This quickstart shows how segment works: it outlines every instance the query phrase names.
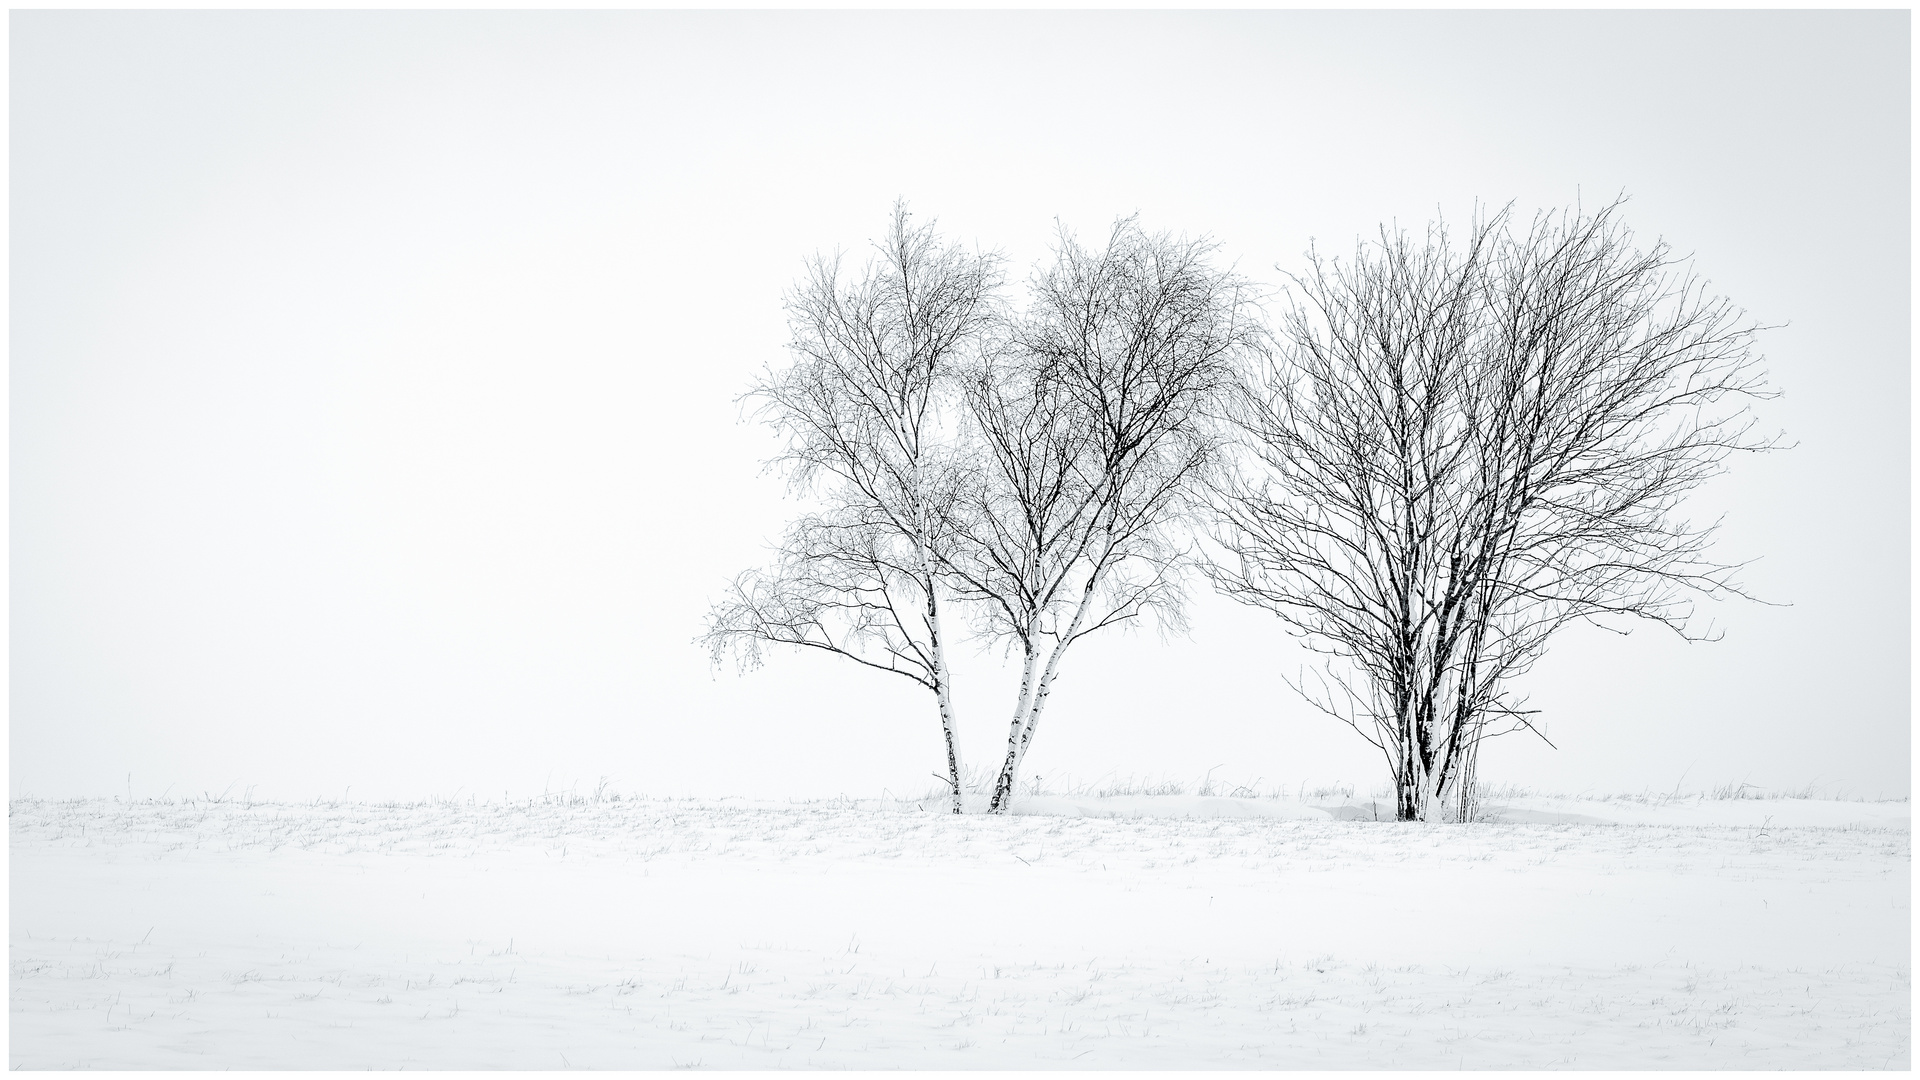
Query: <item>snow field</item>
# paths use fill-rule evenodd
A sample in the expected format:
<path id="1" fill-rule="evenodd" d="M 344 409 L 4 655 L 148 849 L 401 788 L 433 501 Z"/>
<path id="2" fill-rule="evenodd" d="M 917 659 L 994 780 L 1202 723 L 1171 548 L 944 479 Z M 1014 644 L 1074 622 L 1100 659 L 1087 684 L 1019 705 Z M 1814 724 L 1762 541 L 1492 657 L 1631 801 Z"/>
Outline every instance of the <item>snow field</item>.
<path id="1" fill-rule="evenodd" d="M 934 1067 L 1907 1067 L 1910 1061 L 1909 835 L 1905 822 L 1824 827 L 1519 824 L 1452 826 L 1191 816 L 955 818 L 902 805 L 636 801 L 596 805 L 317 806 L 18 802 L 12 804 L 12 1065 L 30 1067 Z"/>

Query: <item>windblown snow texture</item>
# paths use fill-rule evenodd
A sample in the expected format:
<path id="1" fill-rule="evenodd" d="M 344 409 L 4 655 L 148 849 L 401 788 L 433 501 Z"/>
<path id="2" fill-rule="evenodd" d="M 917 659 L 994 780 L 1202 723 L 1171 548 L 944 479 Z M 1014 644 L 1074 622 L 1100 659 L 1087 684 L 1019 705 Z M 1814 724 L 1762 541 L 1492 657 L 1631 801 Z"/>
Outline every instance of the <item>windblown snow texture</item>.
<path id="1" fill-rule="evenodd" d="M 1671 808 L 1540 800 L 1503 808 L 1534 823 L 1433 827 L 1334 819 L 1327 808 L 1260 800 L 1059 799 L 1012 818 L 954 817 L 931 805 L 630 801 L 597 805 L 315 806 L 22 801 L 12 804 L 11 1065 L 32 1068 L 1300 1067 L 1905 1068 L 1910 1066 L 1909 835 L 1906 804 L 1719 803 L 1717 822 Z"/>

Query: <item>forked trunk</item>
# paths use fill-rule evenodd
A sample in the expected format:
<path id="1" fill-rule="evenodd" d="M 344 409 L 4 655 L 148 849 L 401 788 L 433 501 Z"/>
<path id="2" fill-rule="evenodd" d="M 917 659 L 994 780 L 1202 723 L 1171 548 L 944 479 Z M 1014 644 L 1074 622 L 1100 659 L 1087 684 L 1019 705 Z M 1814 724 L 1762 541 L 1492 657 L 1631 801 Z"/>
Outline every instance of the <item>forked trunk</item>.
<path id="1" fill-rule="evenodd" d="M 1029 705 L 1025 700 L 1025 691 L 1023 686 L 1024 715 L 1016 715 L 1010 736 L 1008 752 L 996 781 L 989 813 L 1005 814 L 1009 812 L 1018 770 L 1031 743 L 1038 719 L 1045 705 L 1062 656 L 1079 631 L 1091 604 L 1097 577 L 1091 577 L 1084 588 L 1081 600 L 1065 633 L 1057 638 Z"/>
<path id="2" fill-rule="evenodd" d="M 988 813 L 1000 813 L 1010 801 L 1012 787 L 1028 730 L 1034 693 L 1034 679 L 1039 653 L 1030 628 L 1025 649 L 1020 695 L 1011 725 L 1006 756 L 997 775 Z"/>
<path id="3" fill-rule="evenodd" d="M 990 813 L 1009 813 L 1017 777 L 1046 701 L 1052 677 L 1051 664 L 1048 673 L 1042 677 L 1040 686 L 1024 716 L 1024 721 L 1017 720 L 1010 735 L 1008 751 L 996 780 L 993 798 L 989 808 Z"/>

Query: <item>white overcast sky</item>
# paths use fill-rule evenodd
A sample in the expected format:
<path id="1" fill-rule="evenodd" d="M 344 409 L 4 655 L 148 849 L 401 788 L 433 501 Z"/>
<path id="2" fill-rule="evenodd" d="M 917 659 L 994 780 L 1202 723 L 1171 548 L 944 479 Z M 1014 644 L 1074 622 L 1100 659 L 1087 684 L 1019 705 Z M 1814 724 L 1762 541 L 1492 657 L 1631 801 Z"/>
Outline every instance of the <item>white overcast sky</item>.
<path id="1" fill-rule="evenodd" d="M 1559 750 L 1511 737 L 1488 753 L 1485 777 L 1552 791 L 1693 790 L 1727 781 L 1899 796 L 1909 793 L 1909 38 L 1907 13 L 153 13 L 11 13 L 11 781 L 15 794 L 182 794 L 254 787 L 256 796 L 525 794 L 608 778 L 627 792 L 819 795 L 926 791 L 940 762 L 937 722 L 918 687 L 821 656 L 777 656 L 759 672 L 714 671 L 694 641 L 709 600 L 735 572 L 758 563 L 796 505 L 760 466 L 775 444 L 733 400 L 786 340 L 779 299 L 810 251 L 863 246 L 899 195 L 957 239 L 1006 250 L 1023 276 L 1059 221 L 1087 233 L 1136 210 L 1150 227 L 1212 234 L 1246 274 L 1275 283 L 1313 240 L 1337 252 L 1387 219 L 1413 225 L 1512 200 L 1520 213 L 1630 193 L 1625 220 L 1645 237 L 1663 236 L 1760 322 L 1778 399 L 1761 416 L 1799 446 L 1737 463 L 1694 510 L 1726 517 L 1719 549 L 1774 606 L 1723 605 L 1720 643 L 1571 630 L 1524 683 Z M 1269 615 L 1199 596 L 1191 636 L 1090 639 L 1067 658 L 1029 773 L 1323 782 L 1384 783 L 1376 752 L 1285 690 L 1304 657 Z M 1004 738 L 1014 676 L 971 657 L 958 697 L 964 740 L 977 760 Z"/>

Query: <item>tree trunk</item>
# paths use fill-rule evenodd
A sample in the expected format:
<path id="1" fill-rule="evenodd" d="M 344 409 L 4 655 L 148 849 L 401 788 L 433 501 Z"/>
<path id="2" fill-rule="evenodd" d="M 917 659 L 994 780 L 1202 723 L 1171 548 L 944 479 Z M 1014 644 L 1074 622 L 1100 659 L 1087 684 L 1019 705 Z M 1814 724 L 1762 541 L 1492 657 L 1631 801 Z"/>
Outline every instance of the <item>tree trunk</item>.
<path id="1" fill-rule="evenodd" d="M 1464 824 L 1476 820 L 1479 815 L 1479 806 L 1476 792 L 1478 743 L 1476 738 L 1464 746 L 1459 755 L 1459 759 L 1454 772 L 1453 789 L 1448 800 L 1456 811 L 1456 820 Z"/>
<path id="2" fill-rule="evenodd" d="M 1412 760 L 1408 760 L 1395 775 L 1396 821 L 1419 821 L 1418 783 L 1414 775 L 1415 766 Z"/>
<path id="3" fill-rule="evenodd" d="M 1050 671 L 1042 680 L 1040 688 L 1022 720 L 1016 720 L 1013 730 L 1010 734 L 1008 752 L 996 780 L 993 799 L 988 813 L 1009 813 L 1018 772 L 1031 741 L 1040 713 L 1044 706 L 1051 677 Z"/>
<path id="4" fill-rule="evenodd" d="M 930 575 L 920 583 L 926 588 L 927 604 L 925 617 L 929 633 L 935 692 L 943 731 L 949 775 L 952 814 L 963 814 L 963 764 L 957 739 L 955 719 L 950 690 L 951 679 L 945 655 L 937 597 Z"/>
<path id="5" fill-rule="evenodd" d="M 1012 786 L 1028 727 L 1034 692 L 1034 675 L 1038 657 L 1038 649 L 1032 633 L 1034 628 L 1030 627 L 1026 645 L 1020 695 L 1010 729 L 1007 755 L 997 775 L 988 813 L 999 813 L 1010 802 Z"/>
<path id="6" fill-rule="evenodd" d="M 1471 743 L 1453 751 L 1444 743 L 1433 751 L 1433 765 L 1429 769 L 1419 754 L 1409 759 L 1395 775 L 1397 819 L 1401 821 L 1468 821 L 1472 816 L 1473 750 Z"/>
<path id="7" fill-rule="evenodd" d="M 1010 734 L 1008 753 L 996 782 L 989 813 L 1004 814 L 1009 812 L 1017 772 L 1029 745 L 1039 715 L 1044 706 L 1061 657 L 1078 632 L 1090 607 L 1098 576 L 1097 571 L 1087 582 L 1073 619 L 1065 632 L 1058 637 L 1024 716 L 1016 717 L 1014 729 Z"/>
<path id="8" fill-rule="evenodd" d="M 943 679 L 937 692 L 949 771 L 949 780 L 951 791 L 951 813 L 964 814 L 964 804 L 962 794 L 962 779 L 963 767 L 960 750 L 957 743 L 950 699 Z"/>
<path id="9" fill-rule="evenodd" d="M 1031 743 L 1034 731 L 1049 694 L 1058 660 L 1067 645 L 1064 641 L 1056 646 L 1024 716 L 1017 718 L 1009 739 L 1008 752 L 996 781 L 993 799 L 989 808 L 990 813 L 1008 813 L 1020 766 Z"/>

